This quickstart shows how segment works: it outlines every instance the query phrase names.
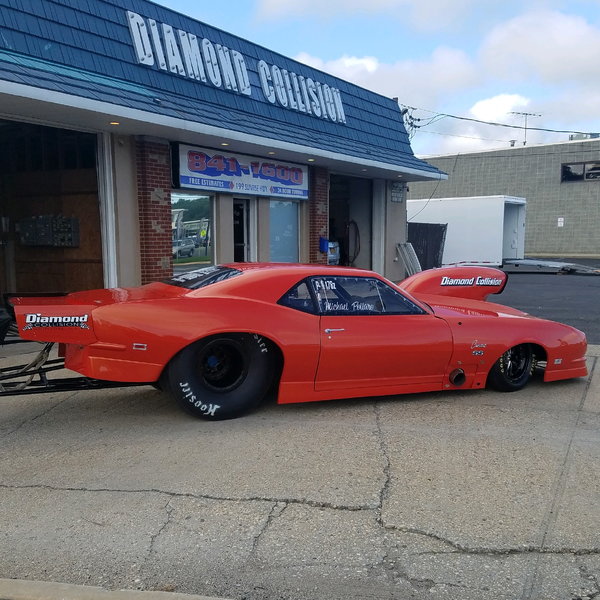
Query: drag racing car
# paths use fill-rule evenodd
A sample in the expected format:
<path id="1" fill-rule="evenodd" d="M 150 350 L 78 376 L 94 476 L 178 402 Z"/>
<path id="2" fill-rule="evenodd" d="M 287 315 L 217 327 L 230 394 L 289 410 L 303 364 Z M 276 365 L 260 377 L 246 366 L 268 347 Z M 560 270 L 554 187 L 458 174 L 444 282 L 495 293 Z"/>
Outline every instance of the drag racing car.
<path id="1" fill-rule="evenodd" d="M 147 383 L 171 393 L 182 408 L 198 417 L 215 420 L 237 417 L 256 407 L 271 392 L 281 404 L 344 398 L 491 387 L 506 392 L 523 389 L 536 369 L 542 370 L 544 382 L 586 376 L 586 337 L 580 330 L 486 301 L 489 295 L 502 292 L 508 276 L 500 270 L 477 266 L 434 269 L 415 274 L 396 285 L 375 272 L 346 267 L 310 265 L 234 263 L 192 270 L 167 280 L 133 288 L 102 289 L 47 297 L 31 296 L 13 297 L 9 300 L 21 339 L 45 342 L 44 355 L 31 367 L 1 369 L 1 394 Z M 84 376 L 53 383 L 46 373 L 64 367 Z M 58 359 L 48 359 L 51 344 L 58 344 Z"/>

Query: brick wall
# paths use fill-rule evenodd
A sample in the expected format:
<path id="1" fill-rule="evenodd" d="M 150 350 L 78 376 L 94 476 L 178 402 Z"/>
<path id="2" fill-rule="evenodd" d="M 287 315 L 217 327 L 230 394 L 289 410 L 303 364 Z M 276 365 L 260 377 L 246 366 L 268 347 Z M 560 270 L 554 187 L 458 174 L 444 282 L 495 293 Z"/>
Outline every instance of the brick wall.
<path id="1" fill-rule="evenodd" d="M 170 148 L 167 142 L 152 139 L 138 138 L 136 142 L 137 184 L 137 193 L 140 227 L 140 246 L 141 278 L 142 284 L 169 277 L 172 273 L 171 193 L 171 167 Z"/>
<path id="2" fill-rule="evenodd" d="M 319 251 L 319 241 L 320 237 L 328 238 L 329 222 L 329 174 L 327 169 L 315 167 L 310 168 L 309 201 L 309 263 L 327 264 L 327 254 Z"/>

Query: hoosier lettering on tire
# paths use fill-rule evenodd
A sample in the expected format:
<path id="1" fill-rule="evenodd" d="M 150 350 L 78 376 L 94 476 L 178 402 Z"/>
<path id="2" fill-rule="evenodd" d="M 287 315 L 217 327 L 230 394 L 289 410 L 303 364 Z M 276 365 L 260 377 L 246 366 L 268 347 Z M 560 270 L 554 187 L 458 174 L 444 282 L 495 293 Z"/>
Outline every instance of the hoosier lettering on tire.
<path id="1" fill-rule="evenodd" d="M 273 379 L 272 358 L 269 346 L 260 336 L 253 334 L 240 334 L 236 335 L 221 335 L 201 340 L 185 348 L 174 357 L 168 366 L 168 378 L 170 390 L 177 402 L 183 409 L 197 417 L 213 420 L 220 420 L 238 417 L 257 406 L 264 397 L 270 386 Z"/>

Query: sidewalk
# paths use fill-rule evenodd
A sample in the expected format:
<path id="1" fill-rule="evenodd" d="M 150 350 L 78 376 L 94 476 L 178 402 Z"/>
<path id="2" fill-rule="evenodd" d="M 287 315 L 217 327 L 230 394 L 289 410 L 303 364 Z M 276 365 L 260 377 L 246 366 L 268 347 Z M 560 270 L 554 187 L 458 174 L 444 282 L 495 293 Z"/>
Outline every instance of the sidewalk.
<path id="1" fill-rule="evenodd" d="M 7 600 L 227 600 L 213 597 L 202 596 L 169 592 L 126 590 L 110 591 L 102 588 L 58 583 L 5 579 L 0 579 L 0 600 Z"/>

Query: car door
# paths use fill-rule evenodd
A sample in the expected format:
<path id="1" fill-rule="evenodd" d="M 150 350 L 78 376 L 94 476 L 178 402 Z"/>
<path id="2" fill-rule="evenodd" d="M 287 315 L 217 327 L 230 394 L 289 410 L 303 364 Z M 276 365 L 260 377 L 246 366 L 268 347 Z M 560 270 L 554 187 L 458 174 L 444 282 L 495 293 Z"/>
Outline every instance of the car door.
<path id="1" fill-rule="evenodd" d="M 441 383 L 452 353 L 452 338 L 450 329 L 446 322 L 429 313 L 383 281 L 372 277 L 313 277 L 311 284 L 320 310 L 320 356 L 314 387 L 318 391 Z"/>

